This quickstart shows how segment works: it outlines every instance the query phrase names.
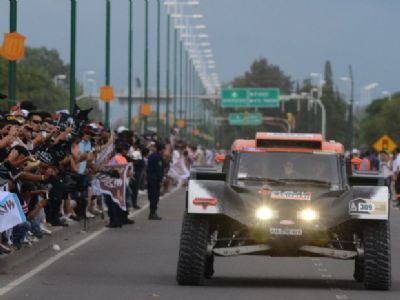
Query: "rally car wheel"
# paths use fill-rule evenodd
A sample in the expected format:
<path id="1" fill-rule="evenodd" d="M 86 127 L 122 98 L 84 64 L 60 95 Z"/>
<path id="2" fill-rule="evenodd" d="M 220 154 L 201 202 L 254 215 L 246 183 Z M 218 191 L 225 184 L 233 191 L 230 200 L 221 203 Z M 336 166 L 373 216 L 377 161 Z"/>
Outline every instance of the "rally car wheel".
<path id="1" fill-rule="evenodd" d="M 205 276 L 205 271 L 207 256 L 207 249 L 209 230 L 209 224 L 206 217 L 199 215 L 194 215 L 185 213 L 183 222 L 182 229 L 178 262 L 176 279 L 179 284 L 184 285 L 200 285 Z"/>
<path id="2" fill-rule="evenodd" d="M 363 236 L 364 254 L 364 284 L 367 289 L 372 290 L 389 290 L 391 285 L 391 267 L 390 244 L 390 230 L 388 221 L 375 221 L 367 224 L 364 228 Z"/>

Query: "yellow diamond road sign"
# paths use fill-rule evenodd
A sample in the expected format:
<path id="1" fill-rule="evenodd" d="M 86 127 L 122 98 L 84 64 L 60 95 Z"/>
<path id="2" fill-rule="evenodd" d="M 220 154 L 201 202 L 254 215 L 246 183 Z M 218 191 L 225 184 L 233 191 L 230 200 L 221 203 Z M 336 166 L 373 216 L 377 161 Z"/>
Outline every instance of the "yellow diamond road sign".
<path id="1" fill-rule="evenodd" d="M 397 144 L 387 135 L 383 135 L 381 138 L 376 141 L 374 145 L 374 149 L 379 152 L 384 150 L 389 152 L 393 152 L 397 147 Z"/>

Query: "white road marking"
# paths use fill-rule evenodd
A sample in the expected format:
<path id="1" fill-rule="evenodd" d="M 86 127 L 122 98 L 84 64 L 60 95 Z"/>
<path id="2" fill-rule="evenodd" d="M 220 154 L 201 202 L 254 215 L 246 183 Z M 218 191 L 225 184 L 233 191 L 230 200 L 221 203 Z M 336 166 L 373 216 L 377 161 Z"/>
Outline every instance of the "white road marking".
<path id="1" fill-rule="evenodd" d="M 57 254 L 38 266 L 33 269 L 24 275 L 11 282 L 4 287 L 0 288 L 0 296 L 4 295 L 10 291 L 35 275 L 48 267 L 52 264 L 71 252 L 83 245 L 92 240 L 107 230 L 106 228 L 102 228 L 96 232 L 95 232 L 79 242 L 73 245 Z"/>
<path id="2" fill-rule="evenodd" d="M 94 239 L 109 229 L 104 227 L 93 233 L 77 243 L 71 246 L 60 252 L 43 263 L 39 265 L 24 275 L 16 279 L 0 289 L 0 296 L 2 296 L 9 292 L 27 280 L 31 278 L 57 261 L 83 245 Z M 132 217 L 138 215 L 149 207 L 149 202 L 138 211 L 131 214 Z M 167 196 L 177 191 L 180 188 L 175 188 L 168 193 L 159 198 L 162 199 Z"/>
<path id="3" fill-rule="evenodd" d="M 324 278 L 331 278 L 334 277 L 330 274 L 321 274 L 321 277 Z"/>
<path id="4" fill-rule="evenodd" d="M 311 261 L 320 261 L 322 259 L 318 258 L 311 258 Z"/>
<path id="5" fill-rule="evenodd" d="M 331 292 L 334 293 L 337 300 L 344 300 L 348 299 L 348 297 L 344 292 L 342 289 L 338 288 L 331 288 Z"/>
<path id="6" fill-rule="evenodd" d="M 329 271 L 325 268 L 319 268 L 318 271 L 321 272 L 326 272 Z"/>
<path id="7" fill-rule="evenodd" d="M 323 263 L 314 263 L 314 266 L 318 267 L 322 267 L 323 265 Z"/>

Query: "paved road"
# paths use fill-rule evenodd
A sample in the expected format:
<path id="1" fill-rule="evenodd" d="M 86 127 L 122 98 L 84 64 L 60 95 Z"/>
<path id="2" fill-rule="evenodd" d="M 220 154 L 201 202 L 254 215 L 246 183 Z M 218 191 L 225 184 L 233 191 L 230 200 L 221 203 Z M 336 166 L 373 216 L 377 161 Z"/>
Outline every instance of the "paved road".
<path id="1" fill-rule="evenodd" d="M 393 289 L 389 292 L 366 292 L 360 284 L 352 280 L 353 263 L 327 259 L 296 258 L 274 259 L 262 257 L 221 258 L 216 260 L 216 273 L 215 278 L 207 282 L 206 286 L 198 287 L 180 287 L 175 282 L 175 275 L 181 220 L 184 204 L 184 191 L 180 191 L 163 199 L 160 212 L 165 219 L 161 222 L 151 222 L 146 219 L 147 210 L 136 217 L 137 224 L 122 229 L 105 230 L 87 243 L 69 253 L 4 295 L 1 299 L 55 299 L 59 300 L 84 299 L 110 299 L 114 300 L 125 299 L 188 299 L 192 300 L 201 299 L 359 299 L 400 299 L 400 212 L 394 209 L 392 215 Z"/>

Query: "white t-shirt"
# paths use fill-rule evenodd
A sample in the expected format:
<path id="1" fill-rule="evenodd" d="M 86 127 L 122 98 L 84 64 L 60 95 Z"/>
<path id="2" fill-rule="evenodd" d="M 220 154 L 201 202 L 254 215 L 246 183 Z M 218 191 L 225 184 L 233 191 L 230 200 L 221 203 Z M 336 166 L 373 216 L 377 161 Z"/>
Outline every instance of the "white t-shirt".
<path id="1" fill-rule="evenodd" d="M 390 165 L 390 162 L 380 162 L 380 169 L 384 178 L 385 178 L 389 177 L 393 175 L 393 173 L 392 169 Z"/>
<path id="2" fill-rule="evenodd" d="M 398 172 L 400 169 L 400 154 L 398 154 L 393 162 L 392 169 L 393 172 Z"/>

